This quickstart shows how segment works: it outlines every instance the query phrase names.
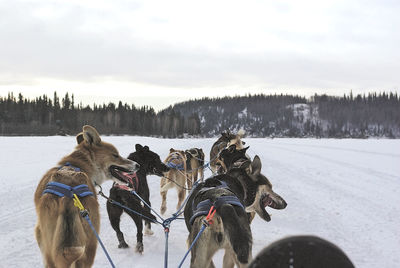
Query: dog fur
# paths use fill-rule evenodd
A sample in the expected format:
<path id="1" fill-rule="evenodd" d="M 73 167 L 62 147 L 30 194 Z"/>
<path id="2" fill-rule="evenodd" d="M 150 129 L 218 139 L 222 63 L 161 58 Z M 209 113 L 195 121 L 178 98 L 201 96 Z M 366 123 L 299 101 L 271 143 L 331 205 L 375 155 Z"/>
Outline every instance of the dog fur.
<path id="1" fill-rule="evenodd" d="M 213 173 L 216 173 L 218 168 L 217 163 L 217 158 L 219 153 L 224 149 L 232 145 L 235 145 L 237 149 L 243 149 L 245 144 L 241 139 L 245 134 L 245 130 L 240 129 L 237 134 L 233 134 L 228 129 L 226 132 L 222 132 L 220 137 L 219 138 L 213 145 L 210 151 L 210 166 Z"/>
<path id="2" fill-rule="evenodd" d="M 217 172 L 218 174 L 222 174 L 233 168 L 237 167 L 246 169 L 247 173 L 251 174 L 251 161 L 247 155 L 246 152 L 248 150 L 249 146 L 245 148 L 241 149 L 237 149 L 235 145 L 230 145 L 229 147 L 222 150 L 218 155 L 217 160 L 216 158 Z"/>
<path id="3" fill-rule="evenodd" d="M 55 267 L 59 268 L 76 267 L 91 267 L 95 257 L 97 245 L 97 239 L 87 222 L 80 216 L 78 208 L 75 207 L 72 199 L 68 197 L 61 197 L 51 194 L 42 194 L 49 182 L 59 182 L 73 187 L 85 183 L 95 195 L 79 198 L 87 211 L 96 231 L 99 232 L 100 224 L 99 208 L 96 195 L 95 184 L 99 185 L 106 180 L 113 180 L 124 184 L 123 178 L 113 176 L 111 167 L 117 167 L 130 172 L 137 170 L 138 166 L 135 162 L 121 157 L 115 147 L 109 143 L 103 142 L 95 128 L 85 125 L 82 133 L 76 136 L 78 144 L 73 152 L 65 157 L 58 163 L 59 167 L 52 168 L 45 174 L 39 183 L 34 196 L 34 200 L 37 216 L 37 223 L 35 229 L 35 236 L 43 257 L 44 266 L 50 268 Z M 79 172 L 72 168 L 64 165 L 68 162 L 75 167 L 81 168 Z"/>
<path id="4" fill-rule="evenodd" d="M 200 148 L 192 148 L 185 151 L 187 172 L 187 176 L 191 179 L 188 180 L 188 188 L 191 188 L 193 183 L 195 183 L 198 179 L 199 176 L 202 182 L 204 178 L 204 160 L 205 156 L 203 150 Z"/>
<path id="5" fill-rule="evenodd" d="M 143 146 L 137 143 L 135 147 L 136 151 L 127 156 L 129 159 L 139 163 L 140 167 L 136 174 L 138 178 L 139 182 L 138 186 L 135 190 L 144 201 L 151 206 L 150 199 L 149 200 L 150 194 L 146 176 L 149 175 L 156 175 L 162 177 L 164 172 L 170 171 L 169 169 L 160 159 L 159 155 L 150 150 L 148 146 Z M 107 211 L 111 225 L 116 232 L 119 243 L 119 248 L 126 248 L 130 246 L 124 241 L 124 236 L 120 229 L 120 218 L 123 212 L 125 212 L 132 218 L 136 225 L 137 231 L 137 240 L 136 251 L 142 253 L 144 249 L 143 242 L 143 228 L 142 217 L 107 201 Z M 128 191 L 115 186 L 110 189 L 110 199 L 114 200 L 135 211 L 152 219 L 157 219 L 152 215 L 149 207 L 141 205 L 141 200 Z M 145 234 L 152 235 L 151 224 L 148 219 L 144 219 L 146 227 L 145 230 Z"/>
<path id="6" fill-rule="evenodd" d="M 170 169 L 161 180 L 160 185 L 160 194 L 162 198 L 162 201 L 160 210 L 161 214 L 164 214 L 167 208 L 167 204 L 166 199 L 168 190 L 172 188 L 176 188 L 178 195 L 178 202 L 176 208 L 179 209 L 181 205 L 185 198 L 186 192 L 186 185 L 190 185 L 187 173 L 187 168 L 186 163 L 187 159 L 184 151 L 171 148 L 168 156 L 164 161 L 165 164 L 172 163 L 176 165 L 182 165 L 184 170 L 179 170 L 174 168 L 170 168 Z"/>
<path id="7" fill-rule="evenodd" d="M 190 233 L 188 239 L 188 244 L 191 244 L 202 226 L 202 221 L 206 216 L 197 217 L 191 226 L 189 221 L 193 214 L 193 208 L 200 202 L 207 199 L 214 201 L 220 196 L 233 195 L 237 197 L 246 209 L 237 206 L 226 204 L 217 209 L 213 222 L 210 227 L 206 228 L 202 235 L 194 246 L 191 251 L 191 267 L 214 267 L 212 260 L 213 256 L 218 249 L 225 249 L 225 254 L 223 262 L 223 267 L 233 267 L 235 263 L 240 267 L 246 267 L 251 259 L 252 240 L 250 228 L 250 223 L 246 212 L 255 212 L 264 220 L 269 221 L 271 216 L 266 212 L 265 206 L 271 206 L 277 209 L 282 209 L 286 206 L 286 202 L 281 198 L 277 196 L 272 197 L 271 186 L 267 178 L 261 174 L 261 161 L 257 155 L 251 164 L 252 166 L 252 173 L 248 174 L 244 168 L 232 168 L 225 174 L 214 176 L 199 184 L 193 191 L 189 198 L 184 211 L 186 225 Z M 217 187 L 221 185 L 221 181 L 225 182 L 229 189 Z"/>
<path id="8" fill-rule="evenodd" d="M 240 150 L 236 149 L 235 145 L 232 145 L 227 148 L 222 150 L 218 156 L 217 160 L 220 167 L 218 172 L 225 173 L 233 168 L 243 168 L 247 174 L 251 174 L 253 165 L 251 165 L 251 161 L 246 153 L 246 152 L 249 147 L 244 148 Z M 266 193 L 277 203 L 287 203 L 281 197 L 272 190 L 272 185 L 269 180 L 265 177 L 267 184 L 268 190 L 267 188 Z M 254 211 L 248 213 L 250 223 L 254 219 L 256 212 Z M 274 204 L 272 202 L 271 207 L 274 208 Z"/>

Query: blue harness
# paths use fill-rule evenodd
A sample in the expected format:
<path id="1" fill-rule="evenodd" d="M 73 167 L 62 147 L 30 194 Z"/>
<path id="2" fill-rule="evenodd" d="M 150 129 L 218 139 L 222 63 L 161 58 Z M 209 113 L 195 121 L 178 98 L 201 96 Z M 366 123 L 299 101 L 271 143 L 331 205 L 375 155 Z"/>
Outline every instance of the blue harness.
<path id="1" fill-rule="evenodd" d="M 179 164 L 175 164 L 171 162 L 167 162 L 166 166 L 171 167 L 169 168 L 180 170 L 184 170 L 184 165 L 183 163 Z"/>
<path id="2" fill-rule="evenodd" d="M 198 203 L 196 207 L 195 207 L 193 202 L 192 205 L 193 214 L 189 221 L 190 225 L 192 225 L 195 219 L 200 216 L 204 216 L 208 215 L 209 211 L 213 205 L 215 209 L 217 209 L 222 206 L 222 205 L 227 204 L 238 206 L 244 209 L 245 209 L 243 205 L 240 201 L 236 196 L 219 196 L 221 197 L 217 197 L 215 201 L 213 202 L 209 199 L 204 200 Z M 200 192 L 203 192 L 208 190 L 212 188 L 225 188 L 229 189 L 225 181 L 220 181 L 221 185 L 214 187 L 206 187 L 200 190 Z"/>
<path id="3" fill-rule="evenodd" d="M 88 186 L 89 185 L 83 184 L 73 187 L 57 182 L 49 182 L 46 186 L 45 190 L 43 191 L 42 195 L 48 193 L 49 193 L 62 197 L 66 196 L 70 198 L 73 198 L 73 194 L 75 194 L 79 197 L 83 197 L 91 195 L 93 196 L 93 194 L 90 190 Z"/>
<path id="4" fill-rule="evenodd" d="M 62 183 L 56 182 L 49 182 L 46 186 L 46 187 L 42 194 L 50 193 L 56 195 L 60 197 L 62 197 L 66 196 L 70 198 L 73 198 L 73 194 L 75 194 L 79 197 L 83 197 L 91 195 L 93 196 L 93 194 L 90 190 L 88 186 L 89 185 L 83 184 L 73 187 Z M 59 167 L 59 170 L 65 166 L 73 169 L 77 172 L 80 172 L 81 170 L 80 168 L 73 166 L 68 162 L 64 165 Z"/>
<path id="5" fill-rule="evenodd" d="M 183 162 L 179 164 L 176 164 L 172 163 L 172 160 L 181 160 L 181 158 L 179 154 L 173 153 L 172 156 L 166 164 L 169 168 L 180 170 L 184 170 L 184 164 Z M 184 161 L 183 158 L 182 161 Z"/>

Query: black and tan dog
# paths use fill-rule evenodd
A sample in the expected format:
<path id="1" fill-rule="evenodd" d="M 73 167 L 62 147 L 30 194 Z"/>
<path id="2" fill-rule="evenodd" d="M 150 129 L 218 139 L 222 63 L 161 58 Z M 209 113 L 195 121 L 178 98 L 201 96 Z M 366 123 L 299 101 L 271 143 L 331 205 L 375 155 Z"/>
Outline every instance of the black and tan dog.
<path id="1" fill-rule="evenodd" d="M 203 150 L 200 148 L 190 148 L 192 149 L 185 150 L 187 171 L 186 172 L 189 177 L 190 181 L 187 182 L 191 185 L 188 185 L 188 188 L 191 188 L 193 183 L 194 183 L 198 180 L 199 176 L 202 182 L 204 178 L 204 162 L 205 156 Z"/>
<path id="2" fill-rule="evenodd" d="M 212 205 L 216 208 L 216 214 L 212 224 L 204 232 L 191 250 L 191 267 L 214 267 L 212 258 L 216 251 L 220 249 L 225 249 L 225 254 L 223 262 L 224 267 L 233 267 L 235 263 L 240 267 L 246 267 L 251 259 L 252 239 L 248 217 L 246 212 L 256 212 L 260 217 L 266 221 L 270 221 L 270 217 L 265 208 L 267 205 L 276 209 L 282 209 L 286 207 L 286 202 L 280 197 L 272 192 L 271 186 L 267 178 L 261 174 L 261 162 L 257 155 L 251 163 L 251 168 L 252 172 L 249 175 L 244 168 L 233 168 L 227 171 L 227 173 L 212 177 L 201 183 L 195 188 L 189 198 L 184 211 L 186 225 L 190 233 L 188 239 L 188 244 L 191 244 L 201 228 L 205 216 Z"/>
<path id="3" fill-rule="evenodd" d="M 149 198 L 150 194 L 146 176 L 149 175 L 156 175 L 162 177 L 164 172 L 167 172 L 169 169 L 160 159 L 159 155 L 151 151 L 148 146 L 143 146 L 137 143 L 135 147 L 136 151 L 127 156 L 129 159 L 139 163 L 140 167 L 136 174 L 137 177 L 132 178 L 128 186 L 122 186 L 115 182 L 113 186 L 110 190 L 110 199 L 114 200 L 135 211 L 143 215 L 152 219 L 156 219 L 151 213 L 149 207 L 140 205 L 142 204 L 138 197 L 134 196 L 131 191 L 135 190 L 140 197 L 148 204 L 151 205 Z M 116 232 L 119 243 L 119 248 L 127 248 L 128 244 L 124 241 L 124 236 L 120 229 L 120 217 L 124 211 L 132 218 L 136 225 L 137 231 L 137 239 L 136 252 L 143 253 L 143 226 L 142 217 L 108 201 L 107 203 L 107 210 L 110 222 L 113 228 Z M 152 235 L 150 220 L 145 219 L 145 234 Z"/>
<path id="4" fill-rule="evenodd" d="M 249 147 L 243 149 L 237 150 L 235 146 L 236 145 L 232 145 L 227 148 L 222 150 L 218 156 L 217 161 L 218 170 L 219 174 L 225 173 L 234 168 L 241 168 L 245 170 L 247 174 L 252 174 L 252 168 L 251 161 L 246 153 L 246 152 Z M 275 203 L 279 203 L 283 199 L 277 194 L 272 190 L 272 185 L 268 179 L 266 178 L 268 188 L 266 191 L 273 200 L 275 200 Z M 250 222 L 254 219 L 256 213 L 253 211 L 248 214 Z M 274 203 L 272 203 L 268 206 L 274 207 Z"/>
<path id="5" fill-rule="evenodd" d="M 246 152 L 248 150 L 249 146 L 245 148 L 241 149 L 236 149 L 236 145 L 232 145 L 227 148 L 223 149 L 218 155 L 217 160 L 216 158 L 217 173 L 220 174 L 226 173 L 229 170 L 233 168 L 242 168 L 246 169 L 247 173 L 251 173 L 251 161 L 247 155 Z"/>
<path id="6" fill-rule="evenodd" d="M 87 222 L 80 216 L 79 209 L 74 206 L 73 194 L 80 196 L 80 200 L 87 211 L 95 229 L 99 233 L 100 221 L 99 209 L 95 189 L 95 184 L 99 185 L 106 180 L 113 180 L 121 184 L 127 184 L 127 174 L 138 170 L 138 164 L 120 156 L 116 148 L 112 145 L 102 141 L 96 129 L 90 126 L 83 126 L 83 132 L 76 136 L 78 144 L 73 152 L 65 157 L 59 162 L 58 166 L 51 169 L 43 176 L 35 192 L 34 199 L 37 215 L 37 223 L 35 229 L 35 235 L 42 254 L 45 267 L 92 267 L 96 252 L 97 244 L 96 237 Z"/>
<path id="7" fill-rule="evenodd" d="M 216 159 L 217 159 L 219 153 L 224 149 L 234 144 L 237 149 L 243 149 L 245 144 L 241 139 L 244 136 L 245 132 L 243 129 L 239 130 L 237 134 L 233 134 L 228 129 L 226 132 L 222 132 L 220 137 L 219 138 L 213 145 L 210 151 L 210 166 L 213 172 L 213 173 L 217 172 L 217 163 Z"/>

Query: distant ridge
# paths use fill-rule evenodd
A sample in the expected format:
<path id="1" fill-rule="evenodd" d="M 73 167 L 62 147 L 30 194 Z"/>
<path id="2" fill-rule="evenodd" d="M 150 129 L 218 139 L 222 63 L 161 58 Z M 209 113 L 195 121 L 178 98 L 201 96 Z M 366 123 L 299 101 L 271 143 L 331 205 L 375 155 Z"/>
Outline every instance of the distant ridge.
<path id="1" fill-rule="evenodd" d="M 371 93 L 367 95 L 358 95 L 354 97 L 351 93 L 342 97 L 323 95 L 315 95 L 308 99 L 304 97 L 289 95 L 253 95 L 217 98 L 206 98 L 179 103 L 164 110 L 166 113 L 170 112 L 199 117 L 201 134 L 205 136 L 214 136 L 227 129 L 236 131 L 242 128 L 246 130 L 246 134 L 253 137 L 326 137 L 349 138 L 383 137 L 400 138 L 400 100 L 397 93 Z"/>
<path id="2" fill-rule="evenodd" d="M 204 98 L 178 103 L 157 113 L 150 106 L 136 107 L 132 104 L 114 103 L 90 106 L 75 105 L 74 96 L 67 93 L 61 99 L 55 91 L 53 98 L 43 95 L 32 100 L 24 98 L 20 93 L 17 98 L 13 93 L 9 93 L 7 97 L 0 97 L 0 135 L 75 135 L 84 124 L 91 124 L 104 134 L 153 136 L 173 138 L 180 137 L 210 137 L 217 136 L 227 129 L 234 131 L 245 130 L 247 136 L 256 137 L 320 137 L 353 138 L 384 137 L 389 138 L 400 138 L 400 99 L 397 93 L 372 93 L 354 96 L 350 93 L 341 97 L 336 96 L 316 95 L 310 98 L 291 95 L 253 95 L 217 98 Z"/>

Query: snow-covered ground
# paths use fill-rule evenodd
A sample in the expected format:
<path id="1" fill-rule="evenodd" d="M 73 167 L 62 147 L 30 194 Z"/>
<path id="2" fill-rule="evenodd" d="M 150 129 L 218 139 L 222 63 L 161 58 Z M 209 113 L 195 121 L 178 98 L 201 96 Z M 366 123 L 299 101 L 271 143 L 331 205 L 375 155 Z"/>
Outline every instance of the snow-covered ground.
<path id="1" fill-rule="evenodd" d="M 253 240 L 253 256 L 270 243 L 288 235 L 313 234 L 333 242 L 344 250 L 357 267 L 368 268 L 385 267 L 390 268 L 400 266 L 400 140 L 377 140 L 253 139 L 244 139 L 251 148 L 247 151 L 253 158 L 256 153 L 260 156 L 263 164 L 263 172 L 270 180 L 274 186 L 274 190 L 287 201 L 288 206 L 285 210 L 277 211 L 267 209 L 272 215 L 272 221 L 267 223 L 256 217 L 252 224 Z M 0 235 L 0 267 L 43 267 L 41 256 L 34 237 L 34 228 L 36 217 L 33 201 L 33 195 L 38 182 L 47 169 L 54 166 L 65 155 L 71 152 L 75 145 L 75 137 L 0 137 Z M 145 250 L 143 255 L 134 252 L 136 241 L 136 228 L 132 220 L 125 214 L 122 218 L 122 230 L 128 243 L 131 247 L 127 249 L 117 249 L 117 238 L 108 221 L 104 199 L 99 197 L 102 221 L 100 235 L 113 260 L 117 267 L 163 267 L 164 251 L 164 233 L 162 227 L 153 225 L 154 235 L 144 237 Z M 207 161 L 209 150 L 215 139 L 161 139 L 142 137 L 111 137 L 103 136 L 103 140 L 113 143 L 124 157 L 133 151 L 136 143 L 147 145 L 164 159 L 170 148 L 185 149 L 193 147 L 201 147 L 205 152 Z M 183 221 L 172 222 L 169 243 L 169 267 L 177 267 L 186 250 L 187 231 Z M 158 211 L 160 206 L 159 183 L 160 179 L 155 176 L 148 176 L 152 204 Z M 109 267 L 107 259 L 99 245 L 94 267 Z M 176 191 L 170 190 L 168 194 L 168 214 L 173 213 L 176 205 Z M 217 267 L 221 267 L 222 257 L 221 251 L 214 257 Z M 111 183 L 105 183 L 103 187 L 107 193 Z M 189 267 L 189 258 L 184 266 Z M 207 170 L 206 175 L 212 174 Z"/>

